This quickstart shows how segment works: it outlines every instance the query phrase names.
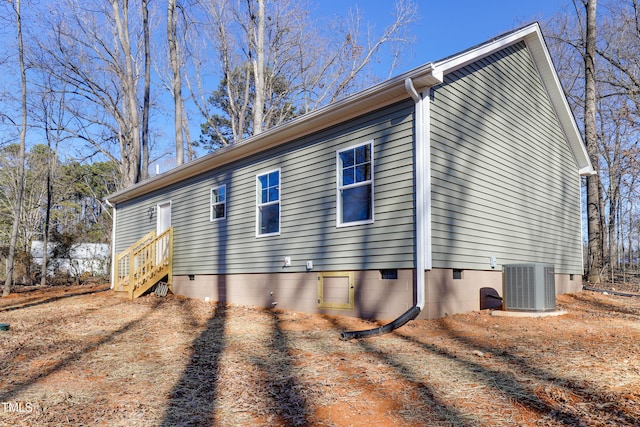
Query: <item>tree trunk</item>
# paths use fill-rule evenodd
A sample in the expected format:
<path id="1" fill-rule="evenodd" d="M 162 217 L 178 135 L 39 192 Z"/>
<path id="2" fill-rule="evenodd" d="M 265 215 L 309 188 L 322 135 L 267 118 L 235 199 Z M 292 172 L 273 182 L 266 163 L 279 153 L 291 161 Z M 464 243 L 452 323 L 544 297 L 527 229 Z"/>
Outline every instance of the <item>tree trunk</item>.
<path id="1" fill-rule="evenodd" d="M 124 139 L 124 150 L 123 161 L 124 165 L 123 178 L 123 183 L 126 188 L 140 181 L 141 173 L 141 161 L 140 122 L 138 108 L 137 94 L 135 80 L 135 70 L 133 65 L 131 45 L 129 33 L 129 5 L 128 0 L 123 0 L 121 6 L 118 0 L 111 0 L 111 4 L 119 42 L 124 60 L 124 68 L 122 78 L 124 100 L 126 115 L 127 118 Z"/>
<path id="2" fill-rule="evenodd" d="M 47 269 L 48 255 L 47 250 L 49 234 L 50 220 L 50 216 L 52 204 L 52 194 L 53 190 L 51 180 L 51 162 L 47 169 L 47 187 L 45 219 L 43 234 L 43 247 L 41 271 L 41 285 L 45 286 L 47 282 Z M 55 163 L 55 158 L 53 160 Z"/>
<path id="3" fill-rule="evenodd" d="M 7 260 L 7 266 L 6 279 L 3 288 L 2 296 L 7 296 L 10 294 L 13 280 L 13 274 L 18 233 L 21 217 L 21 212 L 24 193 L 25 145 L 27 125 L 27 90 L 26 71 L 24 61 L 24 54 L 21 21 L 21 4 L 20 0 L 16 0 L 14 5 L 15 9 L 19 64 L 21 79 L 21 96 L 22 118 L 19 140 L 19 153 L 17 177 L 17 199 L 15 203 L 14 215 L 9 246 L 9 252 Z"/>
<path id="4" fill-rule="evenodd" d="M 630 194 L 629 213 L 628 237 L 627 246 L 628 244 L 627 262 L 629 266 L 629 270 L 633 268 L 633 220 L 634 204 Z"/>
<path id="5" fill-rule="evenodd" d="M 183 104 L 181 86 L 181 67 L 178 49 L 177 34 L 176 0 L 168 0 L 167 9 L 167 32 L 169 51 L 169 55 L 172 71 L 172 93 L 174 101 L 174 122 L 175 136 L 176 158 L 176 166 L 181 166 L 184 162 L 184 142 L 182 128 L 183 130 Z"/>
<path id="6" fill-rule="evenodd" d="M 608 241 L 608 260 L 609 268 L 613 270 L 617 267 L 618 251 L 618 224 L 619 220 L 618 216 L 619 208 L 620 187 L 615 178 L 620 175 L 612 175 L 611 172 L 609 176 L 610 182 L 609 186 L 610 190 L 609 201 L 608 208 L 609 206 L 607 231 Z M 615 172 L 617 168 L 613 167 L 611 171 Z M 603 255 L 607 254 L 607 248 L 605 248 L 605 252 Z"/>
<path id="7" fill-rule="evenodd" d="M 255 96 L 253 110 L 253 134 L 256 135 L 262 132 L 263 128 L 264 99 L 265 97 L 265 75 L 264 71 L 265 63 L 265 15 L 264 0 L 258 0 L 258 9 L 257 16 L 252 18 L 255 20 L 255 47 L 256 59 L 253 60 L 253 67 L 255 83 Z"/>
<path id="8" fill-rule="evenodd" d="M 598 154 L 596 122 L 596 98 L 595 75 L 596 27 L 596 0 L 587 0 L 586 5 L 587 24 L 585 58 L 585 137 L 587 150 L 594 168 L 598 171 Z M 588 270 L 588 281 L 592 283 L 600 283 L 600 270 L 602 266 L 602 234 L 600 217 L 601 213 L 599 209 L 600 204 L 599 179 L 598 175 L 587 176 L 587 208 L 589 261 Z"/>
<path id="9" fill-rule="evenodd" d="M 190 135 L 188 124 L 188 120 L 186 114 L 186 112 L 183 108 L 183 128 L 185 137 L 187 156 L 187 161 L 193 161 L 196 157 L 192 141 Z"/>
<path id="10" fill-rule="evenodd" d="M 150 103 L 151 67 L 150 38 L 148 0 L 142 0 L 141 6 L 142 10 L 144 41 L 144 89 L 142 114 L 141 145 L 141 178 L 144 179 L 148 178 L 149 172 L 149 121 Z"/>

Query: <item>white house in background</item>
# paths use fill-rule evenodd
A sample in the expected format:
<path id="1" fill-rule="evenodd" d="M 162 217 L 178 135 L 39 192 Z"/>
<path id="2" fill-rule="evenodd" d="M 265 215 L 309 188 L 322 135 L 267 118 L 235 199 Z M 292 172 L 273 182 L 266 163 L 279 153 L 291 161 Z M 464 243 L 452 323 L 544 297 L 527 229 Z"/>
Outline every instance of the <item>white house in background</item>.
<path id="1" fill-rule="evenodd" d="M 70 250 L 69 257 L 53 257 L 55 252 L 56 242 L 49 242 L 47 246 L 47 260 L 48 264 L 47 273 L 50 277 L 57 271 L 67 273 L 75 277 L 83 274 L 88 273 L 94 276 L 103 276 L 108 274 L 110 262 L 110 250 L 108 244 L 90 243 L 84 243 L 76 245 Z M 33 241 L 31 247 L 31 254 L 34 263 L 41 266 L 43 257 L 43 241 Z"/>

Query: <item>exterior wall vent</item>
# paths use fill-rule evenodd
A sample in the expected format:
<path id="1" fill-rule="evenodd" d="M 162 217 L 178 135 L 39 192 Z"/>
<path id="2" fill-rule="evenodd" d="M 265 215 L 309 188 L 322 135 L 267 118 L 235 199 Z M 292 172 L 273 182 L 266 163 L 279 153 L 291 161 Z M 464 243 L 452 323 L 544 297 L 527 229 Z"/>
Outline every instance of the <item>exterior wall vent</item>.
<path id="1" fill-rule="evenodd" d="M 538 311 L 551 311 L 556 309 L 555 286 L 555 277 L 554 266 L 550 264 L 533 263 L 531 264 L 509 264 L 503 266 L 504 279 L 503 290 L 505 310 Z"/>

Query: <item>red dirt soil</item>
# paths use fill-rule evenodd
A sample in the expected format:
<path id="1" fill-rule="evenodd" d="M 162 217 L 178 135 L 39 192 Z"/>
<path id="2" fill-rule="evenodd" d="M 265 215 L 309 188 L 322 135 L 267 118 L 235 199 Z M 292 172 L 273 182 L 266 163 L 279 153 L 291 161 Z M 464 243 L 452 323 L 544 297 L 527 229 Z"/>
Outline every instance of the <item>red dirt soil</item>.
<path id="1" fill-rule="evenodd" d="M 35 425 L 175 426 L 180 425 L 252 426 L 539 426 L 581 426 L 640 425 L 640 297 L 624 297 L 592 292 L 558 296 L 558 308 L 568 312 L 562 316 L 538 318 L 496 317 L 486 310 L 427 321 L 413 321 L 390 334 L 360 340 L 340 341 L 341 331 L 377 327 L 382 323 L 346 318 L 215 304 L 173 296 L 161 298 L 152 294 L 133 301 L 116 298 L 105 285 L 24 289 L 0 300 L 0 323 L 10 324 L 8 331 L 0 331 L 0 426 Z"/>

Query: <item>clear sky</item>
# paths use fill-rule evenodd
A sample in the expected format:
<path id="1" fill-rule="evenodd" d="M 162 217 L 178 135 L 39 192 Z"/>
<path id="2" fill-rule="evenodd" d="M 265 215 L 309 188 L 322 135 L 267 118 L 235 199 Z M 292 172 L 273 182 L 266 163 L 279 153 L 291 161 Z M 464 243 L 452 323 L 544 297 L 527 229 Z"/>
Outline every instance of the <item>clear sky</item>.
<path id="1" fill-rule="evenodd" d="M 404 61 L 396 70 L 395 75 L 428 62 L 435 61 L 483 42 L 503 33 L 535 21 L 544 22 L 559 12 L 571 6 L 571 0 L 415 0 L 419 8 L 420 20 L 410 29 L 417 42 L 411 47 L 413 52 L 405 57 Z M 367 21 L 383 27 L 385 23 L 390 23 L 394 9 L 392 0 L 310 0 L 319 6 L 315 12 L 327 16 L 343 16 L 350 7 L 357 5 Z"/>

